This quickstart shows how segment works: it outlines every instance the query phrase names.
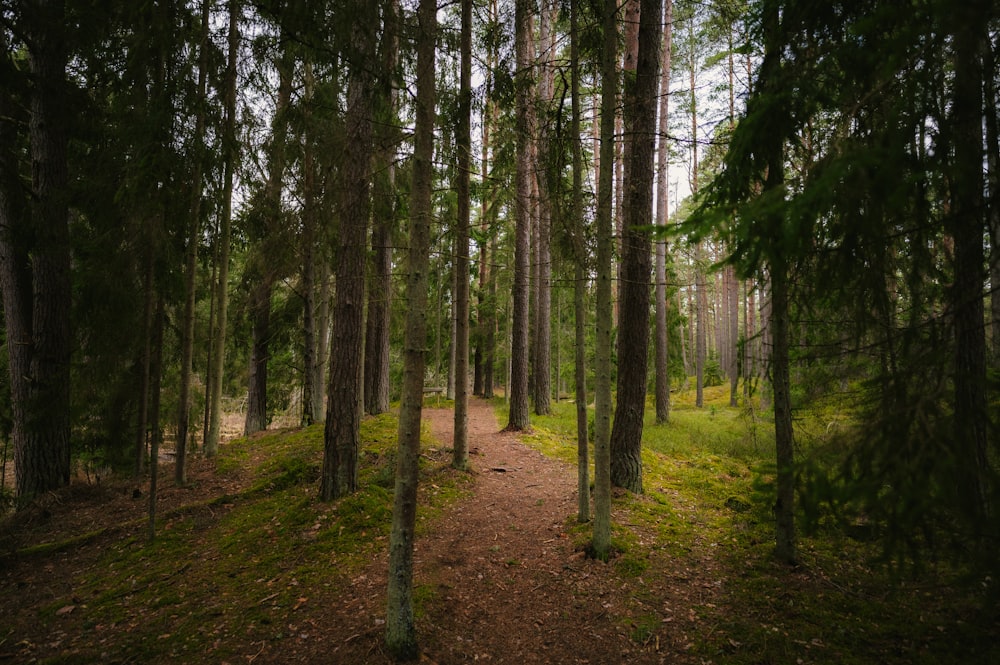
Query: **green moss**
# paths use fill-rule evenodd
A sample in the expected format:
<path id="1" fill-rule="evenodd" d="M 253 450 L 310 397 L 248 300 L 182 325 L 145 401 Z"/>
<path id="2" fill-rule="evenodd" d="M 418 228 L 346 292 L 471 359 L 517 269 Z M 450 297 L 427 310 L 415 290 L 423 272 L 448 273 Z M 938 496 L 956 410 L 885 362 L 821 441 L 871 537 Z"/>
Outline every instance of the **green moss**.
<path id="1" fill-rule="evenodd" d="M 164 515 L 157 523 L 157 538 L 151 545 L 145 541 L 144 519 L 125 527 L 127 534 L 108 547 L 100 562 L 74 583 L 74 593 L 86 598 L 88 626 L 127 631 L 129 638 L 101 648 L 111 660 L 132 662 L 188 660 L 193 653 L 203 662 L 243 659 L 246 641 L 284 639 L 294 608 L 320 592 L 336 598 L 354 574 L 370 563 L 376 550 L 386 547 L 392 507 L 392 483 L 398 422 L 392 413 L 362 420 L 358 493 L 328 504 L 317 501 L 319 468 L 322 460 L 323 426 L 274 433 L 224 444 L 217 459 L 217 470 L 251 477 L 249 490 Z M 431 438 L 424 439 L 418 530 L 427 530 L 444 509 L 470 490 L 471 476 L 448 468 L 449 458 Z M 60 598 L 45 608 L 39 619 L 48 623 L 61 620 L 55 613 L 68 602 Z M 417 587 L 417 609 L 434 598 L 433 587 Z M 49 546 L 36 552 L 42 557 L 61 547 Z"/>

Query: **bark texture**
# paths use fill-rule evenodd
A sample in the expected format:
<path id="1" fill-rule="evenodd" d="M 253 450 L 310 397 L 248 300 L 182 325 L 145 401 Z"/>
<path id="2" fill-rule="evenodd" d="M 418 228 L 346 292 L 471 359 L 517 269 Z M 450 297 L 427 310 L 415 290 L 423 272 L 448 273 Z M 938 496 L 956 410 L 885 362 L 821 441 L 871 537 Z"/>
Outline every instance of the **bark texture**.
<path id="1" fill-rule="evenodd" d="M 389 556 L 388 600 L 386 627 L 386 641 L 389 652 L 398 660 L 415 659 L 419 653 L 414 624 L 413 591 L 413 556 L 416 516 L 424 369 L 426 345 L 428 274 L 432 204 L 435 80 L 436 0 L 421 0 L 418 12 L 417 87 L 415 141 L 413 161 L 408 262 L 406 324 L 404 347 L 404 373 L 399 425 L 399 443 Z"/>
<path id="2" fill-rule="evenodd" d="M 965 472 L 959 480 L 965 510 L 972 515 L 987 513 L 988 433 L 987 390 L 983 289 L 986 280 L 984 247 L 983 180 L 982 82 L 983 78 L 980 31 L 988 22 L 990 3 L 984 0 L 974 0 L 954 10 L 955 82 L 952 116 L 954 144 L 954 175 L 951 180 L 951 213 L 946 219 L 946 227 L 954 239 L 954 281 L 949 295 L 954 319 L 956 349 L 955 364 L 955 442 L 965 450 L 956 453 Z"/>
<path id="3" fill-rule="evenodd" d="M 70 312 L 71 298 L 67 182 L 67 142 L 65 96 L 67 59 L 64 34 L 64 3 L 56 0 L 22 3 L 31 81 L 28 102 L 28 121 L 31 167 L 31 197 L 26 197 L 18 178 L 19 170 L 15 153 L 18 111 L 11 90 L 0 93 L 5 112 L 0 120 L 0 163 L 4 168 L 0 188 L 0 272 L 10 363 L 12 421 L 17 499 L 21 507 L 37 495 L 67 485 L 70 475 Z"/>
<path id="4" fill-rule="evenodd" d="M 211 360 L 209 384 L 210 393 L 208 426 L 205 433 L 204 454 L 210 457 L 217 453 L 220 434 L 222 385 L 225 363 L 225 340 L 227 332 L 228 302 L 228 283 L 232 212 L 233 181 L 237 158 L 235 129 L 236 111 L 237 61 L 240 37 L 239 30 L 239 0 L 229 0 L 228 56 L 225 86 L 225 117 L 223 130 L 224 160 L 224 178 L 219 232 L 216 239 L 218 271 L 214 297 L 214 314 L 215 322 L 212 338 Z"/>
<path id="5" fill-rule="evenodd" d="M 352 49 L 356 60 L 352 63 L 347 93 L 346 136 L 340 183 L 340 234 L 335 276 L 333 339 L 337 342 L 331 350 L 327 411 L 324 435 L 324 456 L 320 493 L 322 500 L 327 501 L 352 493 L 357 489 L 358 457 L 360 442 L 360 429 L 364 316 L 364 278 L 368 222 L 371 209 L 370 193 L 372 148 L 373 80 L 371 69 L 366 65 L 375 57 L 375 35 L 372 27 L 378 25 L 374 8 L 360 2 L 356 8 L 359 13 L 352 30 Z"/>
<path id="6" fill-rule="evenodd" d="M 389 370 L 390 360 L 389 347 L 390 329 L 392 234 L 396 227 L 396 186 L 395 157 L 397 136 L 396 99 L 394 84 L 399 48 L 398 32 L 399 10 L 398 0 L 389 0 L 385 5 L 384 27 L 381 39 L 381 75 L 377 88 L 376 111 L 382 120 L 376 129 L 376 164 L 373 181 L 373 201 L 374 211 L 371 238 L 371 259 L 369 271 L 368 310 L 366 323 L 364 385 L 365 412 L 374 415 L 389 411 L 390 393 Z"/>
<path id="7" fill-rule="evenodd" d="M 611 480 L 616 485 L 637 493 L 642 492 L 641 442 L 645 404 L 649 337 L 651 252 L 652 198 L 657 95 L 659 78 L 661 0 L 643 0 L 640 7 L 637 63 L 634 77 L 626 73 L 625 88 L 625 140 L 630 144 L 624 207 L 622 284 L 619 318 L 617 403 L 611 439 Z"/>
<path id="8" fill-rule="evenodd" d="M 206 107 L 210 5 L 209 0 L 202 0 L 198 74 L 198 103 L 192 147 L 194 161 L 191 188 L 191 197 L 185 258 L 185 292 L 183 316 L 181 324 L 181 373 L 179 390 L 177 424 L 177 435 L 175 447 L 175 484 L 186 485 L 186 461 L 191 402 L 190 393 L 193 367 L 198 250 L 201 232 L 201 210 L 204 162 L 204 144 Z"/>
<path id="9" fill-rule="evenodd" d="M 533 3 L 529 0 L 515 0 L 515 45 L 518 73 L 516 84 L 516 131 L 517 151 L 515 221 L 515 256 L 511 347 L 510 351 L 511 373 L 508 389 L 510 404 L 507 429 L 515 432 L 530 428 L 529 401 L 529 266 L 531 214 L 532 206 L 531 137 L 533 133 L 530 110 L 531 100 L 531 82 L 529 76 L 531 60 L 530 20 Z"/>
<path id="10" fill-rule="evenodd" d="M 615 0 L 606 0 L 601 6 L 602 12 L 603 41 L 601 56 L 600 148 L 599 152 L 600 166 L 598 181 L 598 205 L 596 218 L 597 256 L 595 369 L 595 390 L 594 461 L 595 469 L 593 551 L 595 557 L 606 560 L 610 551 L 611 467 L 610 443 L 612 405 L 611 396 L 612 302 L 613 206 L 614 135 L 617 79 L 617 39 L 616 30 L 617 4 Z"/>
<path id="11" fill-rule="evenodd" d="M 472 164 L 471 145 L 471 110 L 472 94 L 471 81 L 472 59 L 472 0 L 462 0 L 461 61 L 459 104 L 456 144 L 458 152 L 457 194 L 458 220 L 457 218 L 455 269 L 456 274 L 455 313 L 454 428 L 452 465 L 458 469 L 465 469 L 468 465 L 469 342 L 469 281 L 470 277 L 469 258 L 469 228 L 471 212 L 470 177 Z"/>
<path id="12" fill-rule="evenodd" d="M 655 317 L 654 345 L 655 349 L 655 406 L 657 423 L 669 422 L 670 410 L 670 388 L 668 335 L 667 320 L 668 308 L 666 283 L 667 243 L 664 235 L 659 235 L 655 245 L 655 303 L 654 307 Z M 661 83 L 659 113 L 659 143 L 657 149 L 657 225 L 665 229 L 668 223 L 669 211 L 669 155 L 667 139 L 669 126 L 669 105 L 672 29 L 672 0 L 665 0 Z"/>

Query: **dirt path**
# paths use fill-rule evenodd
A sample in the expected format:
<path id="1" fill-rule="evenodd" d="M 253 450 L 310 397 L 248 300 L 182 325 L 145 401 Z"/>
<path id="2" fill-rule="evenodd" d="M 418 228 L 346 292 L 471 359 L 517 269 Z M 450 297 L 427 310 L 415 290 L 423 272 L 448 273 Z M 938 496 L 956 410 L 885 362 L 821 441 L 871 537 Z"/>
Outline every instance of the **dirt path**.
<path id="1" fill-rule="evenodd" d="M 433 523 L 430 533 L 417 540 L 415 582 L 423 599 L 418 622 L 418 637 L 423 653 L 422 662 L 461 663 L 480 661 L 498 663 L 613 663 L 627 660 L 640 663 L 683 662 L 686 637 L 678 635 L 676 649 L 651 631 L 644 643 L 638 642 L 623 608 L 641 603 L 629 593 L 636 580 L 623 580 L 612 565 L 587 559 L 582 552 L 576 552 L 566 532 L 567 521 L 576 514 L 576 469 L 551 459 L 523 445 L 516 434 L 501 432 L 489 403 L 474 399 L 470 404 L 469 427 L 470 459 L 475 479 L 473 492 Z M 380 642 L 386 562 L 383 555 L 354 583 L 355 634 L 335 649 L 348 662 L 376 662 L 385 659 Z M 429 408 L 423 414 L 435 437 L 445 446 L 452 446 L 453 411 Z"/>
<path id="2" fill-rule="evenodd" d="M 638 572 L 622 565 L 626 557 L 607 564 L 585 558 L 567 534 L 576 514 L 576 469 L 524 446 L 517 434 L 501 433 L 489 403 L 475 399 L 470 403 L 469 440 L 472 481 L 465 485 L 469 492 L 441 514 L 429 516 L 418 528 L 415 580 L 421 661 L 444 665 L 475 662 L 506 663 L 694 663 L 687 651 L 694 636 L 703 631 L 692 608 L 716 602 L 709 557 L 673 559 L 657 538 L 631 527 L 630 555 L 643 559 Z M 329 567 L 329 583 L 302 588 L 294 606 L 262 605 L 278 594 L 259 588 L 263 580 L 248 562 L 233 575 L 245 575 L 246 591 L 214 600 L 211 607 L 135 605 L 127 589 L 122 593 L 122 617 L 109 626 L 93 626 L 87 611 L 88 598 L 87 571 L 102 562 L 108 547 L 130 547 L 124 536 L 134 537 L 144 527 L 145 499 L 135 499 L 127 482 L 117 486 L 77 485 L 32 513 L 35 517 L 0 544 L 12 550 L 38 542 L 59 542 L 104 526 L 110 529 L 101 536 L 46 558 L 10 559 L 0 566 L 0 662 L 34 662 L 58 655 L 67 662 L 106 662 L 136 625 L 154 622 L 165 627 L 160 639 L 170 638 L 185 613 L 207 617 L 197 631 L 218 636 L 205 653 L 188 652 L 184 657 L 156 648 L 145 662 L 251 663 L 255 665 L 297 663 L 389 664 L 383 648 L 388 539 L 377 535 L 377 552 L 364 570 L 340 569 L 336 558 L 308 564 Z M 218 477 L 210 460 L 193 458 L 189 475 L 199 480 L 182 489 L 163 482 L 162 508 L 195 505 L 185 524 L 211 526 L 227 513 L 232 504 L 210 505 L 210 500 L 244 491 L 252 479 L 240 474 Z M 426 453 L 436 467 L 447 464 L 452 443 L 453 411 L 425 408 L 424 417 L 439 445 Z M 165 583 L 182 598 L 187 584 L 210 584 L 216 561 L 194 558 L 181 568 L 185 575 Z M 38 618 L 56 611 L 55 632 L 39 628 Z M 242 658 L 219 659 L 216 648 Z M 278 575 L 282 582 L 294 587 L 298 581 Z M 433 492 L 435 487 L 425 481 L 422 492 Z M 622 524 L 626 515 L 614 515 L 615 524 Z"/>

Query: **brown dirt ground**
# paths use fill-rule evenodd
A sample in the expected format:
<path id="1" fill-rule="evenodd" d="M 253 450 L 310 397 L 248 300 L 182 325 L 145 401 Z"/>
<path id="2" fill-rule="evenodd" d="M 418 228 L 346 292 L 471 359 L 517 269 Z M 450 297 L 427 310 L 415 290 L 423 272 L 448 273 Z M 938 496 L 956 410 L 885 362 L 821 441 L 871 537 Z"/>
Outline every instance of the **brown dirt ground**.
<path id="1" fill-rule="evenodd" d="M 516 434 L 500 432 L 490 404 L 473 398 L 469 409 L 469 441 L 473 479 L 471 494 L 451 507 L 417 540 L 415 582 L 421 593 L 417 627 L 424 663 L 699 663 L 688 651 L 702 626 L 694 608 L 711 608 L 721 589 L 716 565 L 708 548 L 681 561 L 670 558 L 651 534 L 636 532 L 641 546 L 649 546 L 650 567 L 639 577 L 621 574 L 614 564 L 591 560 L 575 548 L 567 532 L 576 512 L 576 469 L 523 446 Z M 35 543 L 63 539 L 109 525 L 123 525 L 96 540 L 50 556 L 0 561 L 0 662 L 35 662 L 70 652 L 82 657 L 59 662 L 89 662 L 103 659 L 102 646 L 110 637 L 86 628 L 80 612 L 65 614 L 61 632 L 39 635 L 37 610 L 63 597 L 72 605 L 73 580 L 99 559 L 109 540 L 141 529 L 146 501 L 133 499 L 130 484 L 72 487 L 67 493 L 51 497 L 20 519 L 17 529 L 0 529 L 0 553 Z M 229 636 L 224 639 L 239 640 L 245 663 L 388 663 L 383 641 L 387 556 L 384 545 L 367 568 L 336 588 L 311 590 L 310 597 L 284 615 L 291 638 L 274 641 L 262 635 Z M 176 489 L 168 480 L 161 482 L 160 513 L 238 491 L 246 479 L 239 476 L 215 477 L 211 460 L 192 458 L 190 488 Z M 444 447 L 452 445 L 452 410 L 424 409 L 424 419 Z M 227 509 L 225 505 L 198 509 L 208 521 Z M 208 653 L 199 662 L 219 662 Z"/>

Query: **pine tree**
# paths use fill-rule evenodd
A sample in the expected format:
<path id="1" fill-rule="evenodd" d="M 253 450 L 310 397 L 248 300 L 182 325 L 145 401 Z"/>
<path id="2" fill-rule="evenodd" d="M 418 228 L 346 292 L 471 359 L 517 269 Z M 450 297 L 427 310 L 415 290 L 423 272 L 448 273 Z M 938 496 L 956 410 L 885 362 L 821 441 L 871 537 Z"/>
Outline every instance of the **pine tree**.
<path id="1" fill-rule="evenodd" d="M 417 504 L 417 491 L 425 356 L 428 280 L 428 263 L 432 209 L 435 88 L 435 45 L 437 29 L 435 0 L 421 0 L 418 11 L 417 84 L 415 139 L 413 158 L 408 259 L 406 326 L 404 346 L 404 372 L 399 423 L 399 443 L 389 552 L 388 601 L 386 628 L 386 641 L 389 652 L 398 660 L 412 660 L 419 654 L 414 625 L 413 590 L 413 554 Z"/>

